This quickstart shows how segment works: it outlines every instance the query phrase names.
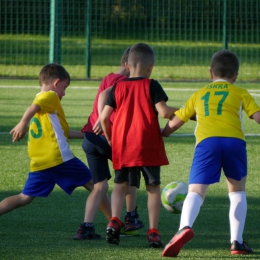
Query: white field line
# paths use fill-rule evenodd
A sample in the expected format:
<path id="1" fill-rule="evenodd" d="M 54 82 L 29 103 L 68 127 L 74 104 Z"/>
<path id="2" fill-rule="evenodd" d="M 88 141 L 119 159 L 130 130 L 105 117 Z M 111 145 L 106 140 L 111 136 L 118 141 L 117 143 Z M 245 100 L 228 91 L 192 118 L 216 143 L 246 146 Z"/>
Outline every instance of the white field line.
<path id="1" fill-rule="evenodd" d="M 39 89 L 40 91 L 40 86 L 0 86 L 0 90 L 1 88 L 4 89 Z M 72 86 L 68 88 L 73 89 L 80 89 L 85 90 L 94 89 L 98 89 L 98 87 L 87 87 L 89 86 L 83 87 L 76 86 Z"/>
<path id="2" fill-rule="evenodd" d="M 193 92 L 197 90 L 198 89 L 182 88 L 164 88 L 164 90 L 169 91 L 177 91 L 186 92 L 190 91 Z M 9 88 L 16 89 L 21 88 L 19 89 L 26 88 L 32 89 L 41 88 L 38 86 L 0 86 L 0 88 Z M 84 90 L 93 89 L 98 89 L 98 87 L 91 87 L 87 86 L 85 87 L 75 86 L 71 86 L 70 89 L 80 89 Z M 185 137 L 194 136 L 194 134 L 172 134 L 169 136 L 174 137 Z M 253 90 L 247 90 L 254 96 L 260 96 L 260 90 L 252 89 Z M 260 134 L 245 134 L 245 136 L 260 136 Z M 9 132 L 0 132 L 0 135 L 7 134 L 9 134 Z M 253 93 L 254 92 L 259 92 L 259 94 Z"/>
<path id="3" fill-rule="evenodd" d="M 184 91 L 182 92 L 189 91 L 196 91 L 199 89 L 193 88 L 163 88 L 164 90 L 171 91 Z M 40 87 L 38 86 L 0 86 L 0 88 L 5 88 L 3 89 L 9 88 L 16 89 L 20 88 L 20 89 L 24 88 L 33 89 L 37 88 L 40 89 Z M 84 89 L 82 90 L 91 89 L 98 89 L 98 87 L 91 87 L 87 86 L 83 87 L 76 86 L 72 86 L 68 88 L 71 89 Z M 252 92 L 259 92 L 260 94 L 260 89 L 251 89 L 247 90 L 251 93 Z"/>
<path id="4" fill-rule="evenodd" d="M 171 134 L 170 137 L 190 137 L 194 136 L 195 138 L 194 134 Z M 260 134 L 256 134 L 250 133 L 249 134 L 245 134 L 245 137 L 255 137 L 260 136 Z M 9 132 L 0 132 L 0 135 L 5 135 L 10 134 Z"/>
<path id="5" fill-rule="evenodd" d="M 5 89 L 9 88 L 14 89 L 38 89 L 36 88 L 40 89 L 40 87 L 38 86 L 6 86 L 2 85 L 4 86 L 0 86 L 0 90 L 1 88 Z M 165 91 L 172 91 L 189 92 L 189 91 L 194 92 L 198 90 L 199 89 L 187 88 L 164 88 Z M 98 89 L 98 87 L 82 86 L 71 86 L 68 88 L 73 89 L 78 89 L 87 90 L 94 89 Z M 256 96 L 260 96 L 260 91 L 260 90 L 256 89 L 249 89 L 248 91 Z M 254 94 L 254 92 L 258 92 L 259 94 Z"/>

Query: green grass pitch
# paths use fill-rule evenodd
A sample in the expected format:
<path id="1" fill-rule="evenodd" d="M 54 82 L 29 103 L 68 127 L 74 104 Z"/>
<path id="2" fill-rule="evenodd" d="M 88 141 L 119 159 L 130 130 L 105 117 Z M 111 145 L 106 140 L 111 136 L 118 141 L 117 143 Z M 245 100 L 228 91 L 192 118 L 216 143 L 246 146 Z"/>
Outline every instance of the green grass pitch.
<path id="1" fill-rule="evenodd" d="M 0 260 L 60 259 L 64 260 L 71 259 L 83 260 L 90 259 L 166 259 L 161 257 L 162 249 L 149 248 L 146 235 L 148 229 L 147 198 L 143 181 L 138 193 L 138 210 L 141 220 L 145 223 L 145 228 L 141 229 L 139 237 L 129 238 L 122 238 L 118 246 L 107 244 L 105 240 L 106 220 L 102 213 L 98 212 L 95 221 L 96 232 L 103 238 L 99 241 L 73 241 L 73 237 L 84 217 L 85 201 L 89 193 L 82 188 L 77 188 L 71 196 L 67 195 L 57 186 L 48 198 L 36 198 L 32 204 L 15 210 L 0 217 Z M 180 252 L 178 259 L 260 259 L 260 229 L 259 218 L 260 214 L 259 191 L 260 184 L 259 171 L 259 158 L 260 150 L 258 133 L 260 128 L 254 121 L 248 119 L 245 114 L 244 118 L 248 155 L 248 174 L 247 189 L 248 211 L 244 234 L 244 239 L 248 240 L 255 253 L 247 256 L 231 256 L 230 251 L 228 214 L 229 210 L 229 202 L 225 180 L 222 175 L 221 182 L 210 187 L 205 201 L 194 225 L 195 236 Z M 31 103 L 35 95 L 39 90 L 37 81 L 19 81 L 1 80 L 0 87 L 0 201 L 6 197 L 20 193 L 26 180 L 29 169 L 29 163 L 26 140 L 13 144 L 9 132 L 19 121 L 25 110 Z M 170 164 L 161 168 L 161 191 L 165 185 L 176 180 L 187 182 L 194 149 L 195 140 L 192 134 L 194 130 L 195 122 L 188 122 L 171 137 L 164 139 Z M 99 82 L 81 81 L 72 81 L 62 101 L 66 116 L 71 129 L 80 129 L 84 125 L 91 110 Z M 161 82 L 169 98 L 168 104 L 172 106 L 181 106 L 196 88 L 202 87 L 205 83 L 179 83 Z M 167 243 L 178 229 L 180 215 L 172 214 L 166 211 L 162 205 L 159 227 L 163 243 Z M 76 156 L 87 163 L 81 145 L 81 140 L 71 140 L 71 147 Z M 258 84 L 246 84 L 238 83 L 237 85 L 247 88 L 260 105 L 260 88 Z M 113 177 L 109 182 L 109 195 L 113 188 Z M 164 119 L 160 119 L 161 128 L 168 122 Z"/>

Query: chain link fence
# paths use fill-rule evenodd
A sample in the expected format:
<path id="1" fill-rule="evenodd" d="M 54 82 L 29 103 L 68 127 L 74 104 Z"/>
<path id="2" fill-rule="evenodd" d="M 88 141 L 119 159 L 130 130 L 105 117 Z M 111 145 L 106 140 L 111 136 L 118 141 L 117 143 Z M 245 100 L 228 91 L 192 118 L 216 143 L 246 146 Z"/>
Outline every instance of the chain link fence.
<path id="1" fill-rule="evenodd" d="M 156 54 L 156 61 L 152 77 L 160 80 L 179 81 L 203 81 L 209 79 L 209 67 L 211 56 L 215 51 L 225 48 L 235 52 L 239 56 L 241 64 L 239 75 L 240 81 L 260 81 L 260 67 L 259 63 L 260 47 L 259 37 L 260 29 L 260 0 L 254 0 L 96 0 L 0 0 L 1 15 L 0 26 L 0 77 L 37 78 L 40 68 L 48 62 L 58 62 L 65 66 L 70 73 L 73 79 L 100 79 L 110 72 L 117 70 L 121 56 L 125 48 L 138 42 L 144 42 L 152 46 Z"/>

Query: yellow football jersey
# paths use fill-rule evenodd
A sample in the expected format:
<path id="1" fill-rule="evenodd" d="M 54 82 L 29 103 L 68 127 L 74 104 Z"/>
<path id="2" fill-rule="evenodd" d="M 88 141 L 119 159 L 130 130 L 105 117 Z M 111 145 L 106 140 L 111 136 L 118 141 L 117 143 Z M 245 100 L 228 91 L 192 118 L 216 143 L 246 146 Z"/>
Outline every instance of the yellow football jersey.
<path id="1" fill-rule="evenodd" d="M 195 130 L 196 144 L 209 137 L 233 137 L 245 140 L 244 139 L 244 130 L 242 118 L 243 109 L 250 118 L 255 112 L 260 111 L 260 107 L 256 103 L 253 97 L 248 93 L 247 89 L 239 88 L 226 81 L 219 80 L 210 84 L 195 92 L 187 101 L 184 107 L 179 110 L 174 114 L 186 123 L 196 112 L 197 122 Z"/>
<path id="2" fill-rule="evenodd" d="M 37 113 L 33 117 L 30 122 L 28 134 L 28 153 L 31 160 L 30 167 L 31 171 L 36 171 L 46 169 L 60 164 L 75 157 L 70 149 L 68 141 L 68 137 L 69 127 L 66 121 L 65 115 L 59 98 L 55 92 L 51 91 L 41 92 L 37 94 L 32 104 L 37 104 L 41 110 Z"/>

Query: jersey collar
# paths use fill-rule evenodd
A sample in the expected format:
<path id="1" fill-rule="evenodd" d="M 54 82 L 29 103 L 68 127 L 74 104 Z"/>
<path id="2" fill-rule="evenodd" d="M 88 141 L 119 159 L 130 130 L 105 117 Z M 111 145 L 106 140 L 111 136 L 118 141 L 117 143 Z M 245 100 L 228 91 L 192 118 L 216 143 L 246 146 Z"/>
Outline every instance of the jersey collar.
<path id="1" fill-rule="evenodd" d="M 224 82 L 222 81 L 227 82 L 229 81 L 222 79 L 218 79 L 213 82 Z"/>

